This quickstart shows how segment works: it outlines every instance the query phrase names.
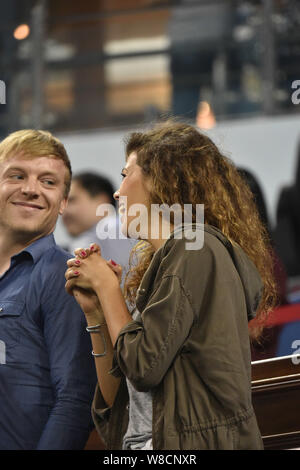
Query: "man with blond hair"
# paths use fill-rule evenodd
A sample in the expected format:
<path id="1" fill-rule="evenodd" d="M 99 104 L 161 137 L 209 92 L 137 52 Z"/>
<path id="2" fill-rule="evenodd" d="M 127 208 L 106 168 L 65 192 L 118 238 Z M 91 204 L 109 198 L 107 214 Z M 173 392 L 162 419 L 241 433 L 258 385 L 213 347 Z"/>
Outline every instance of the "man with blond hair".
<path id="1" fill-rule="evenodd" d="M 65 210 L 72 174 L 70 162 L 63 144 L 48 132 L 35 130 L 22 130 L 11 134 L 0 143 L 0 401 L 0 450 L 27 449 L 83 449 L 91 430 L 90 406 L 96 381 L 90 338 L 85 329 L 86 323 L 82 312 L 74 299 L 66 293 L 64 276 L 66 261 L 70 256 L 56 245 L 53 234 L 58 216 Z"/>

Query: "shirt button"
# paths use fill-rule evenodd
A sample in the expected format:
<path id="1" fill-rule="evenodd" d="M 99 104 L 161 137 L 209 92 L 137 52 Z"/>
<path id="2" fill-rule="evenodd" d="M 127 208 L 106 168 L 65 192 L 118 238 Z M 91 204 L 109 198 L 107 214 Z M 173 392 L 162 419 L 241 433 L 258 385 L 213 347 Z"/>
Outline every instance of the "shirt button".
<path id="1" fill-rule="evenodd" d="M 3 310 L 2 306 L 1 308 L 0 306 L 0 312 L 4 311 Z"/>

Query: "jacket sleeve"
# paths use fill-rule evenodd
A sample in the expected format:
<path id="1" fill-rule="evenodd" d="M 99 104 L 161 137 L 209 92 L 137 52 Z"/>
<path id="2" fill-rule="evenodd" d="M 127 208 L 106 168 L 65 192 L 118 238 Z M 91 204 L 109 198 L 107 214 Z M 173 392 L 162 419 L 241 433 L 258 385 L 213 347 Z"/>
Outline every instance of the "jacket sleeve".
<path id="1" fill-rule="evenodd" d="M 101 439 L 107 448 L 111 450 L 118 450 L 122 449 L 123 437 L 128 427 L 129 417 L 128 406 L 129 397 L 127 387 L 126 378 L 122 377 L 119 388 L 112 407 L 108 407 L 102 395 L 99 385 L 97 383 L 92 408 L 92 416 L 97 431 Z"/>
<path id="2" fill-rule="evenodd" d="M 111 413 L 111 408 L 106 405 L 100 390 L 98 382 L 95 390 L 94 399 L 92 405 L 92 416 L 96 429 L 98 433 L 101 437 L 104 443 L 107 445 L 109 440 L 109 421 Z"/>
<path id="3" fill-rule="evenodd" d="M 116 342 L 112 373 L 114 375 L 118 375 L 120 371 L 126 376 L 138 391 L 147 391 L 159 384 L 171 365 L 174 359 L 187 337 L 194 320 L 194 313 L 189 299 L 183 287 L 180 277 L 176 275 L 164 275 L 158 287 L 152 294 L 139 319 L 131 322 L 122 329 Z"/>

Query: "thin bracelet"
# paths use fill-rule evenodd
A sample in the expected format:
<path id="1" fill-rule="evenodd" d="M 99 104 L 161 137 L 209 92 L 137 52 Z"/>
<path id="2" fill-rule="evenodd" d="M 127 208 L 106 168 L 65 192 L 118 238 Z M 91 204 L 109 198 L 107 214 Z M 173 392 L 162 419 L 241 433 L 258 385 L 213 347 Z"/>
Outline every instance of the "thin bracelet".
<path id="1" fill-rule="evenodd" d="M 104 322 L 103 324 L 99 324 L 94 326 L 86 327 L 86 330 L 90 333 L 100 333 L 103 343 L 104 348 L 104 352 L 102 353 L 94 353 L 93 349 L 92 351 L 92 355 L 95 357 L 102 357 L 106 355 L 107 351 L 106 346 L 106 342 L 105 337 L 103 333 L 100 328 L 102 326 L 106 324 Z"/>
<path id="2" fill-rule="evenodd" d="M 99 324 L 92 326 L 88 326 L 86 327 L 86 331 L 90 333 L 99 332 L 101 326 L 105 326 L 107 324 L 105 323 L 101 323 L 103 324 Z"/>
<path id="3" fill-rule="evenodd" d="M 105 337 L 102 331 L 100 329 L 99 331 L 102 338 L 104 348 L 104 352 L 102 353 L 94 353 L 93 349 L 92 351 L 92 355 L 95 357 L 102 357 L 106 355 L 107 351 L 106 346 L 106 342 Z"/>

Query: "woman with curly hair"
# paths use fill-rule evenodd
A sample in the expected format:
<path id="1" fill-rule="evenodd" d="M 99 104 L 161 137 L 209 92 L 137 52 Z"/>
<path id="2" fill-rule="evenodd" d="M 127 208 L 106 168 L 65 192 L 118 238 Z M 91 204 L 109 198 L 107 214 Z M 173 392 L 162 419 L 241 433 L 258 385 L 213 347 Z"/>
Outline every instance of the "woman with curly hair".
<path id="1" fill-rule="evenodd" d="M 263 449 L 262 442 L 251 400 L 251 371 L 250 338 L 258 338 L 265 317 L 275 304 L 276 297 L 267 232 L 261 222 L 250 190 L 231 161 L 223 155 L 209 138 L 189 125 L 167 121 L 147 131 L 131 134 L 126 144 L 126 165 L 122 172 L 123 182 L 114 197 L 120 201 L 122 232 L 132 237 L 136 206 L 147 210 L 138 220 L 140 242 L 133 248 L 136 260 L 127 274 L 123 293 L 119 284 L 121 267 L 101 258 L 100 248 L 94 244 L 88 249 L 75 250 L 76 257 L 68 262 L 66 290 L 75 297 L 84 311 L 92 341 L 98 380 L 92 411 L 97 430 L 109 449 Z M 177 207 L 167 218 L 163 212 L 153 217 L 154 207 Z M 255 331 L 249 331 L 248 322 L 256 315 Z M 204 225 L 199 218 L 198 207 L 204 204 Z M 185 223 L 186 207 L 190 208 L 189 223 Z M 191 244 L 191 235 L 203 243 Z M 178 224 L 178 212 L 184 215 Z"/>

